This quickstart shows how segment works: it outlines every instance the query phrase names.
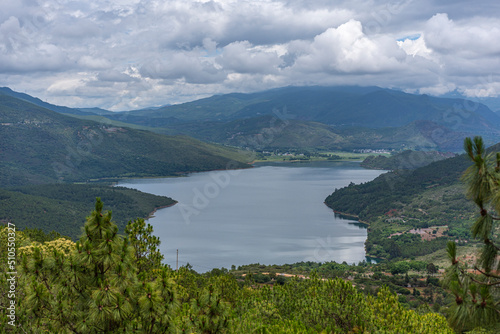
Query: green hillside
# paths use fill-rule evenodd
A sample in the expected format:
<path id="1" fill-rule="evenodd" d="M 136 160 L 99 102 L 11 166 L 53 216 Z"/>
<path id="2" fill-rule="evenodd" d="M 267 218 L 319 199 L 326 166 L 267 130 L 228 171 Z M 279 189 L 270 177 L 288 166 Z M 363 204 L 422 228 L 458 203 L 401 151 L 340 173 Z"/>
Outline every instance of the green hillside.
<path id="1" fill-rule="evenodd" d="M 89 181 L 93 179 L 131 177 L 176 175 L 184 172 L 231 168 L 244 168 L 249 166 L 245 163 L 245 156 L 235 150 L 207 144 L 188 137 L 178 136 L 172 137 L 124 127 L 116 127 L 108 124 L 74 118 L 45 109 L 31 103 L 6 95 L 0 94 L 0 135 L 2 139 L 0 143 L 0 168 L 2 172 L 0 179 L 0 186 L 5 186 L 59 182 Z"/>
<path id="2" fill-rule="evenodd" d="M 485 106 L 458 99 L 447 99 L 411 94 L 375 87 L 287 87 L 250 94 L 236 93 L 216 96 L 191 102 L 151 109 L 114 113 L 98 109 L 75 109 L 51 105 L 28 95 L 14 92 L 7 88 L 0 88 L 0 93 L 18 99 L 84 120 L 99 122 L 105 128 L 129 128 L 148 131 L 166 135 L 185 135 L 205 141 L 227 145 L 260 149 L 311 149 L 344 150 L 363 149 L 426 150 L 457 151 L 461 150 L 463 139 L 472 134 L 482 134 L 487 142 L 494 143 L 500 139 L 500 118 Z M 229 159 L 240 160 L 229 153 Z M 228 157 L 224 149 L 218 153 Z M 176 147 L 182 146 L 177 142 Z"/>
<path id="3" fill-rule="evenodd" d="M 375 149 L 386 149 L 405 150 L 409 149 L 418 150 L 434 150 L 458 152 L 462 150 L 464 138 L 468 135 L 464 132 L 456 131 L 430 121 L 414 121 L 404 126 L 383 128 L 343 127 L 336 129 L 340 135 L 344 136 L 347 142 L 352 144 L 349 148 L 358 149 L 368 148 Z"/>
<path id="4" fill-rule="evenodd" d="M 426 150 L 457 151 L 461 150 L 465 133 L 453 131 L 430 121 L 416 121 L 402 127 L 381 128 L 345 127 L 334 127 L 322 123 L 289 119 L 283 119 L 269 115 L 225 122 L 186 122 L 164 127 L 153 127 L 134 124 L 130 124 L 100 116 L 76 116 L 85 119 L 99 120 L 110 125 L 121 127 L 126 126 L 134 128 L 147 130 L 162 134 L 175 135 L 184 134 L 205 141 L 240 147 L 247 147 L 259 150 L 287 149 L 342 150 L 367 149 Z"/>
<path id="5" fill-rule="evenodd" d="M 31 103 L 43 108 L 51 110 L 56 112 L 65 114 L 84 115 L 91 115 L 96 114 L 88 110 L 76 109 L 63 106 L 59 106 L 48 103 L 41 100 L 39 98 L 33 97 L 27 94 L 16 92 L 7 87 L 0 87 L 0 94 L 10 96 L 15 98 L 21 100 Z M 97 112 L 107 112 L 98 108 L 91 110 Z"/>
<path id="6" fill-rule="evenodd" d="M 203 123 L 197 122 L 180 124 L 175 126 L 176 131 L 187 133 L 199 139 L 235 146 L 248 147 L 255 149 L 282 148 L 340 148 L 345 141 L 342 137 L 335 133 L 332 128 L 324 124 L 313 122 L 308 122 L 292 120 L 282 120 L 276 117 L 270 116 L 263 116 L 248 119 L 236 120 L 228 122 L 207 122 Z"/>
<path id="7" fill-rule="evenodd" d="M 42 185 L 17 187 L 9 190 L 0 189 L 0 220 L 13 222 L 19 230 L 38 228 L 47 233 L 56 231 L 66 236 L 76 239 L 80 236 L 82 224 L 90 206 L 95 202 L 96 196 L 106 200 L 106 207 L 114 213 L 115 220 L 122 233 L 127 221 L 139 218 L 145 218 L 157 208 L 168 206 L 177 203 L 171 198 L 144 193 L 136 190 L 120 187 L 111 187 L 103 185 L 63 184 L 46 184 Z"/>
<path id="8" fill-rule="evenodd" d="M 368 156 L 361 164 L 362 167 L 373 169 L 391 170 L 406 169 L 414 169 L 425 166 L 433 162 L 449 158 L 455 155 L 452 153 L 446 153 L 434 151 L 415 151 L 407 150 L 389 157 L 381 155 L 375 156 Z"/>
<path id="9" fill-rule="evenodd" d="M 369 255 L 386 258 L 411 257 L 428 254 L 445 247 L 447 240 L 471 241 L 470 228 L 475 212 L 473 203 L 466 199 L 464 192 L 464 185 L 459 181 L 462 174 L 470 164 L 464 154 L 456 157 L 438 161 L 414 170 L 398 170 L 381 175 L 371 182 L 357 185 L 351 184 L 347 187 L 338 189 L 325 199 L 325 204 L 335 211 L 354 216 L 369 224 L 368 237 L 366 244 L 366 249 Z M 410 230 L 429 228 L 429 240 L 424 241 L 420 234 Z M 497 151 L 500 147 L 492 147 Z M 439 230 L 438 226 L 444 227 Z"/>
<path id="10" fill-rule="evenodd" d="M 226 123 L 220 122 L 208 122 L 202 123 L 196 122 L 180 124 L 169 129 L 188 134 L 199 139 L 230 145 L 248 147 L 256 149 L 273 149 L 306 148 L 336 150 L 373 149 L 386 149 L 403 150 L 407 149 L 426 150 L 457 151 L 461 150 L 463 140 L 467 134 L 453 131 L 429 121 L 416 121 L 402 127 L 382 128 L 373 129 L 358 127 L 333 127 L 322 123 L 296 120 L 284 120 L 271 116 L 263 116 L 254 118 L 231 121 Z"/>

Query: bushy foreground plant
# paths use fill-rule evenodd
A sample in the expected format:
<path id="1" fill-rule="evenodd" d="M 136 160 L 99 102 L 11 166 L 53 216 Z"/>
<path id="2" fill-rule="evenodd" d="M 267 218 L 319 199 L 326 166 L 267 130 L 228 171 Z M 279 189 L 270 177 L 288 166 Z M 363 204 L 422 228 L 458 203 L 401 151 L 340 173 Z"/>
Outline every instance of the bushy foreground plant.
<path id="1" fill-rule="evenodd" d="M 500 153 L 487 153 L 481 137 L 465 138 L 464 147 L 467 155 L 473 164 L 464 173 L 463 178 L 467 186 L 467 197 L 476 204 L 478 211 L 478 216 L 471 229 L 473 237 L 484 243 L 475 265 L 468 269 L 465 264 L 459 262 L 457 258 L 456 243 L 448 242 L 447 250 L 451 265 L 447 270 L 445 284 L 451 291 L 455 297 L 450 318 L 450 322 L 456 329 L 461 330 L 479 327 L 490 327 L 500 331 L 500 243 L 498 231 L 500 216 Z"/>

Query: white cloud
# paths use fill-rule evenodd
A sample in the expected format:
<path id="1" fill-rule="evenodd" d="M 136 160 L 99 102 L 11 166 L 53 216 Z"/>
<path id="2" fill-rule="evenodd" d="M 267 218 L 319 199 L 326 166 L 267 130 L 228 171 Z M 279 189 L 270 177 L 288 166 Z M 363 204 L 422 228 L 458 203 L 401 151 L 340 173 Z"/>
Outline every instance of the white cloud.
<path id="1" fill-rule="evenodd" d="M 469 20 L 457 23 L 449 18 L 446 13 L 437 14 L 427 21 L 425 28 L 426 42 L 429 47 L 439 53 L 445 55 L 452 54 L 456 56 L 459 55 L 465 58 L 484 57 L 484 56 L 497 55 L 500 53 L 500 44 L 493 42 L 500 39 L 500 20 L 496 19 L 478 19 L 474 18 Z"/>
<path id="2" fill-rule="evenodd" d="M 216 60 L 219 65 L 226 70 L 227 70 L 239 73 L 257 73 L 270 74 L 275 73 L 281 61 L 277 52 L 272 50 L 271 51 L 255 48 L 247 41 L 243 41 L 241 42 L 235 42 L 228 45 L 223 48 L 222 53 Z"/>
<path id="3" fill-rule="evenodd" d="M 122 72 L 115 70 L 108 70 L 110 71 L 105 71 L 99 72 L 98 76 L 97 77 L 99 81 L 108 82 L 126 82 L 135 81 L 135 82 L 139 81 L 139 78 L 132 76 L 126 72 Z"/>
<path id="4" fill-rule="evenodd" d="M 385 38 L 370 38 L 364 35 L 361 23 L 358 21 L 351 20 L 335 28 L 330 28 L 320 35 L 315 36 L 314 40 L 308 45 L 303 45 L 303 54 L 298 57 L 296 61 L 296 65 L 302 72 L 322 72 L 324 71 L 336 73 L 368 73 L 383 72 L 397 70 L 400 66 L 399 62 L 404 59 L 405 55 L 398 50 L 396 41 L 392 40 L 389 41 Z"/>
<path id="5" fill-rule="evenodd" d="M 85 80 L 77 78 L 73 78 L 75 79 L 69 79 L 57 81 L 47 88 L 47 91 L 53 94 L 70 95 L 74 95 L 78 93 L 76 92 L 80 87 L 84 87 L 85 83 Z"/>
<path id="6" fill-rule="evenodd" d="M 78 65 L 82 66 L 81 67 L 93 70 L 107 69 L 110 68 L 111 64 L 108 60 L 101 58 L 95 58 L 91 56 L 85 55 L 83 55 L 78 61 Z"/>
<path id="7" fill-rule="evenodd" d="M 414 56 L 418 56 L 423 57 L 427 59 L 432 59 L 432 50 L 426 47 L 425 39 L 423 35 L 422 35 L 415 39 L 407 38 L 403 40 L 398 42 L 399 47 L 405 51 L 409 55 Z"/>
<path id="8" fill-rule="evenodd" d="M 145 78 L 156 79 L 162 79 L 174 82 L 181 79 L 190 83 L 203 83 L 207 84 L 222 81 L 227 75 L 214 63 L 213 59 L 207 58 L 200 56 L 198 52 L 180 52 L 178 53 L 170 53 L 166 54 L 161 58 L 155 58 L 143 63 L 140 69 L 141 76 Z"/>
<path id="9" fill-rule="evenodd" d="M 35 1 L 3 0 L 0 5 L 0 84 L 40 97 L 51 102 L 72 106 L 96 106 L 115 109 L 137 108 L 185 101 L 214 94 L 235 91 L 246 92 L 280 86 L 305 84 L 310 85 L 346 84 L 377 85 L 438 94 L 455 89 L 474 96 L 494 96 L 500 85 L 500 27 L 500 6 L 493 1 L 481 7 L 465 1 L 451 2 L 446 5 L 435 0 L 382 2 L 357 0 L 336 2 L 326 1 L 272 0 L 253 1 L 247 0 L 202 1 L 186 0 L 125 0 L 113 1 L 53 0 Z M 420 34 L 420 38 L 400 39 L 414 34 Z"/>

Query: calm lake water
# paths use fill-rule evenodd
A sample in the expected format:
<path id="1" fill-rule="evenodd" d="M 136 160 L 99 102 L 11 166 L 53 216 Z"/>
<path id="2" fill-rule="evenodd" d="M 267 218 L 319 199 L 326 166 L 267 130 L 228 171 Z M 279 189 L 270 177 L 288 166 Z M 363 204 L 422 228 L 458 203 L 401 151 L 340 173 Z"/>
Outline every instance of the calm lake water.
<path id="1" fill-rule="evenodd" d="M 127 180 L 118 185 L 154 194 L 168 196 L 180 202 L 174 206 L 157 211 L 149 223 L 153 225 L 155 233 L 161 240 L 161 250 L 167 263 L 174 269 L 176 265 L 176 250 L 179 249 L 179 266 L 190 263 L 197 272 L 205 272 L 217 268 L 255 263 L 268 264 L 280 264 L 307 261 L 323 262 L 328 261 L 355 263 L 365 260 L 364 242 L 367 236 L 366 228 L 354 221 L 341 218 L 324 204 L 324 199 L 336 189 L 352 183 L 369 182 L 384 171 L 363 169 L 355 162 L 319 162 L 308 163 L 257 164 L 255 168 L 243 170 L 203 172 L 191 174 L 187 177 Z"/>

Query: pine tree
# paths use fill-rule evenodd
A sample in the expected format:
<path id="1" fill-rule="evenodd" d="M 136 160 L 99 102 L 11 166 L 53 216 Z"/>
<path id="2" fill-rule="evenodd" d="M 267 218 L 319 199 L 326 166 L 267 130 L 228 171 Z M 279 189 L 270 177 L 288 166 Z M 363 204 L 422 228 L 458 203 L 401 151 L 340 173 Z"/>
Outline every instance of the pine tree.
<path id="1" fill-rule="evenodd" d="M 474 269 L 478 274 L 470 272 L 457 258 L 456 243 L 448 242 L 447 251 L 451 264 L 447 271 L 444 283 L 455 296 L 455 301 L 450 319 L 450 323 L 456 328 L 461 330 L 466 328 L 494 326 L 500 322 L 500 277 L 498 273 L 500 269 L 498 235 L 497 230 L 500 211 L 500 153 L 492 154 L 487 154 L 483 141 L 481 137 L 475 137 L 474 139 L 466 138 L 464 144 L 466 154 L 473 163 L 464 173 L 463 178 L 467 186 L 467 195 L 478 207 L 479 215 L 471 229 L 473 237 L 479 240 L 484 244 Z"/>
<path id="2" fill-rule="evenodd" d="M 157 272 L 154 279 L 138 280 L 138 265 L 142 263 L 136 256 L 135 248 L 130 245 L 130 237 L 138 242 L 137 246 L 141 249 L 152 249 L 147 245 L 141 244 L 144 236 L 138 230 L 136 234 L 129 234 L 129 238 L 124 238 L 119 235 L 117 226 L 112 221 L 112 215 L 110 211 L 103 213 L 103 202 L 97 197 L 94 211 L 87 218 L 82 236 L 76 245 L 76 249 L 70 255 L 54 249 L 52 254 L 46 254 L 36 246 L 31 254 L 23 257 L 22 266 L 24 284 L 28 285 L 23 305 L 32 319 L 28 325 L 30 330 L 43 330 L 51 332 L 92 333 L 134 332 L 147 333 L 166 332 L 172 329 L 172 322 L 178 302 L 175 285 L 168 268 L 154 267 L 151 263 L 150 270 Z"/>
<path id="3" fill-rule="evenodd" d="M 103 203 L 98 197 L 95 207 L 84 226 L 84 234 L 77 243 L 74 252 L 69 255 L 54 249 L 51 255 L 43 253 L 39 247 L 35 247 L 32 255 L 23 257 L 22 268 L 28 285 L 27 296 L 24 302 L 33 317 L 32 326 L 51 331 L 70 331 L 78 333 L 97 332 L 109 333 L 121 328 L 134 316 L 133 308 L 134 288 L 137 284 L 135 263 L 132 250 L 127 240 L 118 235 L 118 229 L 111 219 L 111 212 L 102 213 Z"/>
<path id="4" fill-rule="evenodd" d="M 153 235 L 153 227 L 148 223 L 147 225 L 144 219 L 140 218 L 133 221 L 129 221 L 125 229 L 126 234 L 131 246 L 133 247 L 137 263 L 137 269 L 139 273 L 148 273 L 153 269 L 162 267 L 162 261 L 164 257 L 159 250 L 160 241 L 158 237 Z"/>

